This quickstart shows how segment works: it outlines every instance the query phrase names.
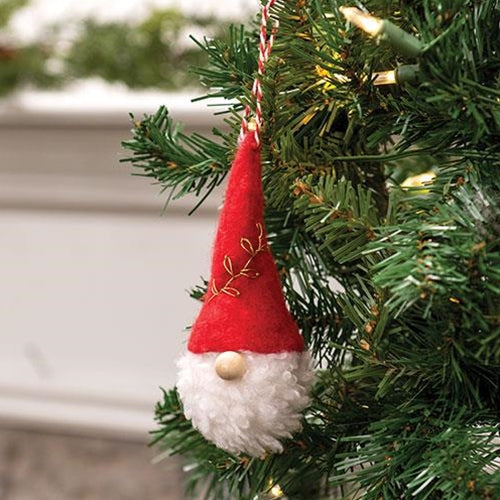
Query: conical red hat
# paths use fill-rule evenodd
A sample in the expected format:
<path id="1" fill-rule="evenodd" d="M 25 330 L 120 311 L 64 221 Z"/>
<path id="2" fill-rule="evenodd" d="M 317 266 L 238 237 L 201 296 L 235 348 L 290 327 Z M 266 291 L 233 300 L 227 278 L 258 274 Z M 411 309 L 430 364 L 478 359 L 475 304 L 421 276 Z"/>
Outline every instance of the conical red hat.
<path id="1" fill-rule="evenodd" d="M 231 168 L 224 205 L 221 212 L 213 251 L 211 276 L 201 311 L 192 329 L 188 345 L 188 350 L 194 353 L 236 351 L 249 351 L 259 353 L 274 353 L 304 350 L 304 343 L 297 326 L 286 306 L 274 259 L 268 246 L 263 217 L 263 194 L 261 176 L 260 148 L 256 142 L 253 133 L 247 133 L 240 146 Z"/>

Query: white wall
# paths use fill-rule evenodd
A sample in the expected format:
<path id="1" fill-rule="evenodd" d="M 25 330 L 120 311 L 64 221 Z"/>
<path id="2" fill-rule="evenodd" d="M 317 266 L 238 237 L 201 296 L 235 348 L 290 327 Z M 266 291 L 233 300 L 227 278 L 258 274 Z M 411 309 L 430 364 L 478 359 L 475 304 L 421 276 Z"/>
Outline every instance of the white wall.
<path id="1" fill-rule="evenodd" d="M 120 141 L 131 136 L 126 112 L 81 114 L 72 109 L 60 112 L 4 110 L 0 119 L 0 419 L 16 423 L 31 423 L 110 432 L 145 438 L 146 431 L 152 428 L 153 405 L 160 396 L 159 386 L 170 387 L 175 381 L 174 359 L 182 349 L 186 334 L 184 329 L 195 317 L 199 305 L 187 296 L 186 290 L 208 273 L 209 258 L 220 195 L 215 197 L 193 217 L 186 217 L 193 200 L 178 201 L 161 217 L 164 199 L 148 180 L 130 176 L 130 168 L 118 164 Z M 177 108 L 178 118 L 193 122 L 204 133 L 213 120 L 205 114 L 189 113 L 185 105 Z"/>

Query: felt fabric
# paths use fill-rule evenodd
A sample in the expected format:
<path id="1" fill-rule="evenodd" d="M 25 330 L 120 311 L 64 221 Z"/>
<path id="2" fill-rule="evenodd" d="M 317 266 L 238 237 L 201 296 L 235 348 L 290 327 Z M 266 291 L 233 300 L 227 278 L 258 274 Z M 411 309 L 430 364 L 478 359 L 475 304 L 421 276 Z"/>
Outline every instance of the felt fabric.
<path id="1" fill-rule="evenodd" d="M 188 350 L 195 353 L 234 351 L 248 351 L 262 354 L 283 352 L 304 351 L 304 343 L 297 326 L 286 306 L 279 277 L 273 257 L 268 247 L 263 215 L 264 203 L 261 174 L 260 146 L 256 143 L 253 132 L 249 132 L 243 139 L 231 168 L 224 205 L 221 212 L 214 247 L 209 285 L 200 314 L 193 326 L 188 345 Z"/>

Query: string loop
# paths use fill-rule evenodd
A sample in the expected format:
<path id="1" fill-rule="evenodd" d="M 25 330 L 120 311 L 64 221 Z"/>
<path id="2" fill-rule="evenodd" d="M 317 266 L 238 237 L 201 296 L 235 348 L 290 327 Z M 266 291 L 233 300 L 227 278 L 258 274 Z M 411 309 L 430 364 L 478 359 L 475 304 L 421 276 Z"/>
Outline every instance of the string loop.
<path id="1" fill-rule="evenodd" d="M 268 38 L 267 27 L 270 10 L 277 0 L 269 0 L 267 3 L 262 5 L 259 43 L 258 72 L 252 87 L 252 95 L 255 101 L 255 124 L 254 131 L 256 143 L 260 145 L 260 131 L 262 123 L 262 88 L 261 79 L 264 73 L 265 64 L 269 58 L 271 52 L 278 28 L 278 22 L 276 19 Z M 245 105 L 240 135 L 241 138 L 249 129 L 249 119 L 251 115 L 251 107 L 249 103 Z"/>

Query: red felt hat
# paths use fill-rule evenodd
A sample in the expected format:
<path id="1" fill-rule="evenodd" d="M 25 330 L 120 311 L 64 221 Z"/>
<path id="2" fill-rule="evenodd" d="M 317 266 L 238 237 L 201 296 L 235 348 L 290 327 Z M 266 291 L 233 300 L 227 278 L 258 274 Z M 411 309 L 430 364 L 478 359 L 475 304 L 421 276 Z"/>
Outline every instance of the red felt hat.
<path id="1" fill-rule="evenodd" d="M 297 326 L 286 306 L 274 259 L 268 246 L 263 216 L 264 203 L 261 176 L 260 148 L 256 142 L 253 133 L 247 133 L 240 146 L 231 168 L 224 205 L 221 212 L 213 253 L 211 275 L 208 288 L 201 311 L 192 329 L 187 349 L 194 353 L 234 351 L 249 351 L 257 353 L 272 353 L 298 351 L 304 351 L 304 343 Z"/>

